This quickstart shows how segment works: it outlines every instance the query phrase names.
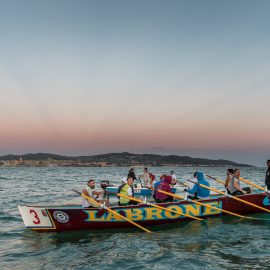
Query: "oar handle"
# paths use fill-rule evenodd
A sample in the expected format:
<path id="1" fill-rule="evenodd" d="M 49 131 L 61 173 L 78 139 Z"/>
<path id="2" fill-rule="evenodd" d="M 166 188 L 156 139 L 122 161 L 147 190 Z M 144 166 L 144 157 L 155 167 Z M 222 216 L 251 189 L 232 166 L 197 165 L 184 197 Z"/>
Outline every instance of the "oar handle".
<path id="1" fill-rule="evenodd" d="M 73 191 L 80 195 L 82 194 L 78 191 L 74 189 L 72 189 Z"/>
<path id="2" fill-rule="evenodd" d="M 243 177 L 239 177 L 240 180 L 246 183 L 259 189 L 265 191 L 265 189 L 258 185 L 252 182 L 242 178 Z"/>
<path id="3" fill-rule="evenodd" d="M 95 207 L 102 207 L 102 204 L 98 203 L 96 200 L 91 198 L 87 196 L 83 193 L 81 193 L 78 191 L 74 189 L 71 189 L 78 194 L 83 197 L 87 200 L 89 201 L 89 203 Z M 91 201 L 89 200 L 90 198 L 91 200 Z"/>
<path id="4" fill-rule="evenodd" d="M 265 191 L 265 189 L 260 186 L 256 184 L 241 177 L 239 177 L 239 181 L 240 180 L 246 183 L 259 189 Z M 233 174 L 229 174 L 233 176 L 235 175 Z"/>
<path id="5" fill-rule="evenodd" d="M 206 175 L 207 177 L 214 180 L 219 183 L 223 185 L 225 185 L 225 181 L 224 183 L 223 181 L 213 177 L 209 175 Z"/>
<path id="6" fill-rule="evenodd" d="M 192 180 L 191 179 L 187 179 L 187 181 L 192 183 L 194 184 L 201 185 L 199 183 Z"/>
<path id="7" fill-rule="evenodd" d="M 185 183 L 178 180 L 177 183 L 181 184 L 182 186 L 189 187 L 189 185 Z"/>
<path id="8" fill-rule="evenodd" d="M 207 177 L 212 179 L 215 180 L 217 179 L 211 176 L 206 174 Z"/>
<path id="9" fill-rule="evenodd" d="M 227 195 L 225 193 L 218 190 L 214 188 L 212 188 L 200 183 L 192 181 L 193 180 L 188 179 L 187 181 L 191 182 L 195 184 L 210 190 L 223 195 Z"/>

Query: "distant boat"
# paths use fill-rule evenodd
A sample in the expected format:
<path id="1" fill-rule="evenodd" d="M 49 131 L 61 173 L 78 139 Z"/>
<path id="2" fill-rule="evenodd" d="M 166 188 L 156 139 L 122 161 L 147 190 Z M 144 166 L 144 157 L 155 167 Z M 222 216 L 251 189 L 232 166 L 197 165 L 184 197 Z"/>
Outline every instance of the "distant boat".
<path id="1" fill-rule="evenodd" d="M 144 188 L 134 188 L 134 196 L 152 196 L 152 190 L 148 188 L 142 187 Z M 117 193 L 118 191 L 118 187 L 114 186 L 108 186 L 107 188 L 106 186 L 106 191 L 114 193 Z M 172 188 L 172 193 L 175 193 L 176 192 L 176 188 Z"/>

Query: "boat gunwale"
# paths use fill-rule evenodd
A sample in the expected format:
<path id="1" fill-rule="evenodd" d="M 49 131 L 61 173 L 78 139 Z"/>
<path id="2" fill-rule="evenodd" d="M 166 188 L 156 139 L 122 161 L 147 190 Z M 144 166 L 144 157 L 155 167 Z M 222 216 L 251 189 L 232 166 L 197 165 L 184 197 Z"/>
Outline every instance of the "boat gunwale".
<path id="1" fill-rule="evenodd" d="M 19 205 L 22 206 L 37 208 L 54 209 L 77 210 L 100 210 L 104 208 L 100 207 L 85 207 L 85 208 L 80 204 L 67 204 L 65 205 Z M 125 208 L 129 209 L 143 207 L 148 206 L 146 207 L 151 207 L 151 205 L 147 204 L 147 201 L 146 203 L 142 203 L 135 205 L 121 205 L 123 206 L 117 205 L 113 205 L 109 207 L 112 209 L 120 209 Z M 178 201 L 171 202 L 157 203 L 150 203 L 158 206 L 160 206 L 159 205 L 164 207 L 174 205 L 196 203 L 188 200 L 180 200 Z M 213 198 L 195 200 L 202 203 L 204 202 L 208 202 L 217 201 L 225 199 L 229 199 L 231 198 L 229 197 L 233 195 L 225 195 L 226 196 L 221 196 Z M 235 196 L 238 197 L 244 198 L 248 197 L 253 196 L 263 195 L 267 196 L 267 192 L 264 192 L 260 193 L 246 194 Z M 69 206 L 74 206 L 74 208 L 73 208 Z"/>

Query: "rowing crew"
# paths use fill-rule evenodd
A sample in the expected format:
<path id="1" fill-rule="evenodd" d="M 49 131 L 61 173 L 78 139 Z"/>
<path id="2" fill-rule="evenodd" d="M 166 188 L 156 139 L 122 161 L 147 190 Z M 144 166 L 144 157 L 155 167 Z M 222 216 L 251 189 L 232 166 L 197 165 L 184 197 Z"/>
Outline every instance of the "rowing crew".
<path id="1" fill-rule="evenodd" d="M 186 197 L 188 199 L 210 199 L 210 190 L 205 187 L 210 187 L 210 183 L 206 180 L 203 172 L 195 172 L 194 177 L 189 183 L 188 188 L 184 190 L 187 192 Z M 176 180 L 171 177 L 173 176 L 164 174 L 160 176 L 160 180 L 153 181 L 153 197 L 157 203 L 162 203 L 173 202 L 173 197 L 158 191 L 164 191 L 169 193 L 173 193 L 171 186 L 176 184 Z M 118 189 L 118 193 L 129 197 L 130 198 L 125 197 L 119 196 L 118 206 L 135 205 L 139 203 L 131 199 L 131 197 L 134 197 L 134 179 L 131 175 L 127 178 L 122 178 L 122 183 Z M 241 189 L 239 180 L 240 174 L 240 170 L 236 169 L 234 174 L 232 177 L 231 171 L 228 170 L 228 177 L 225 184 L 228 190 L 228 193 L 236 196 L 241 195 L 247 192 L 245 188 Z M 87 186 L 83 191 L 84 194 L 100 202 L 101 203 L 105 203 L 108 207 L 110 204 L 108 198 L 99 199 L 101 195 L 104 195 L 104 191 L 99 191 L 95 190 L 95 183 L 93 179 L 89 179 Z M 82 207 L 89 207 L 90 205 L 88 201 L 84 198 L 82 198 Z"/>
<path id="2" fill-rule="evenodd" d="M 205 179 L 203 172 L 195 172 L 193 180 L 189 180 L 190 182 L 188 188 L 186 190 L 188 199 L 208 199 L 210 195 L 210 190 L 205 187 L 210 187 L 209 183 Z M 172 194 L 171 185 L 176 183 L 176 178 L 171 175 L 162 175 L 159 180 L 152 180 L 152 184 L 154 192 L 153 196 L 156 202 L 158 203 L 173 202 L 173 197 L 157 191 L 160 190 L 168 192 Z M 227 169 L 227 178 L 224 185 L 227 190 L 228 194 L 235 196 L 251 193 L 251 189 L 248 187 L 241 188 L 240 181 L 240 169 Z M 133 183 L 136 177 L 132 168 L 129 173 L 128 178 L 123 181 L 122 185 L 118 188 L 118 193 L 126 195 L 130 197 L 134 197 Z M 87 187 L 82 192 L 87 196 L 89 196 L 97 200 L 100 195 L 104 194 L 104 191 L 95 191 L 95 182 L 92 179 L 88 181 Z M 267 160 L 267 168 L 265 179 L 265 184 L 267 188 L 269 196 L 270 198 L 270 160 Z M 119 205 L 138 204 L 131 199 L 120 197 L 119 200 Z M 84 197 L 82 203 L 83 207 L 88 207 L 89 203 Z M 104 202 L 109 206 L 109 201 L 107 197 L 107 199 L 99 202 Z M 147 167 L 145 168 L 144 173 L 148 173 Z"/>

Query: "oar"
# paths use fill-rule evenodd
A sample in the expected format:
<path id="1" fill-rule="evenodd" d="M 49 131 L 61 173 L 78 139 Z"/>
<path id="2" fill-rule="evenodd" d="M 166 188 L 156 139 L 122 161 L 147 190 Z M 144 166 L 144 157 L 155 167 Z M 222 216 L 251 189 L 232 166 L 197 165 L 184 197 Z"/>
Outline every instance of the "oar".
<path id="1" fill-rule="evenodd" d="M 144 231 L 148 233 L 151 233 L 151 231 L 145 228 L 129 219 L 121 215 L 115 211 L 103 204 L 101 204 L 97 202 L 93 199 L 83 193 L 79 193 L 80 192 L 76 191 L 78 193 L 92 204 L 97 207 L 103 208 L 109 212 L 110 212 L 124 220 L 130 223 Z M 74 188 L 73 190 L 75 191 Z"/>
<path id="2" fill-rule="evenodd" d="M 88 203 L 89 202 L 91 206 L 98 207 L 96 208 L 100 207 L 100 204 L 94 199 L 91 200 L 93 201 L 89 201 L 88 199 Z M 74 189 L 71 189 L 79 195 L 82 196 L 83 193 L 81 193 L 78 191 Z"/>
<path id="3" fill-rule="evenodd" d="M 223 185 L 226 183 L 224 182 L 223 181 L 213 177 L 209 175 L 206 175 L 207 177 L 216 181 L 222 184 Z"/>
<path id="4" fill-rule="evenodd" d="M 250 181 L 244 179 L 240 177 L 239 176 L 239 180 L 240 180 L 259 189 L 264 191 L 266 190 L 262 187 Z M 207 177 L 212 179 L 224 185 L 225 183 L 220 180 L 209 175 L 206 175 Z M 233 176 L 235 175 L 231 174 L 229 174 Z"/>
<path id="5" fill-rule="evenodd" d="M 252 182 L 242 178 L 243 177 L 239 177 L 239 181 L 240 180 L 248 184 L 257 188 L 258 189 L 265 191 L 265 189 L 258 185 Z"/>
<path id="6" fill-rule="evenodd" d="M 179 181 L 176 182 L 182 185 L 182 186 L 189 187 L 189 185 L 183 182 Z"/>
<path id="7" fill-rule="evenodd" d="M 202 203 L 198 201 L 190 199 L 187 200 L 189 201 L 199 205 L 203 206 L 220 211 L 231 215 L 236 216 L 242 218 L 253 219 L 255 218 L 249 217 L 248 217 L 235 213 L 225 210 L 216 207 L 208 204 Z M 165 191 L 159 190 L 159 192 L 160 192 L 167 195 L 180 199 L 184 200 L 184 197 L 182 196 L 173 194 Z"/>
<path id="8" fill-rule="evenodd" d="M 225 193 L 218 190 L 214 188 L 209 187 L 205 185 L 201 184 L 197 182 L 197 183 L 191 180 L 188 180 L 188 181 L 198 185 L 202 187 L 216 192 L 225 196 L 229 196 L 228 197 L 241 202 L 252 206 L 265 211 L 270 213 L 270 210 L 269 210 L 265 208 L 249 202 L 239 198 L 235 196 L 233 196 L 229 194 L 226 195 Z"/>
<path id="9" fill-rule="evenodd" d="M 114 194 L 120 197 L 126 198 L 141 203 L 154 207 L 160 209 L 170 212 L 185 216 L 191 218 L 201 221 L 203 220 L 203 219 L 193 216 L 186 214 L 183 213 L 175 210 L 170 209 L 154 204 L 147 202 L 143 202 L 145 201 L 132 197 L 128 196 L 124 194 L 116 193 L 112 193 Z M 109 192 L 111 193 L 113 192 Z"/>
<path id="10" fill-rule="evenodd" d="M 210 197 L 217 196 L 219 194 L 210 194 Z M 185 186 L 189 187 L 189 185 L 185 183 L 181 182 L 179 183 L 184 184 L 185 184 Z"/>

